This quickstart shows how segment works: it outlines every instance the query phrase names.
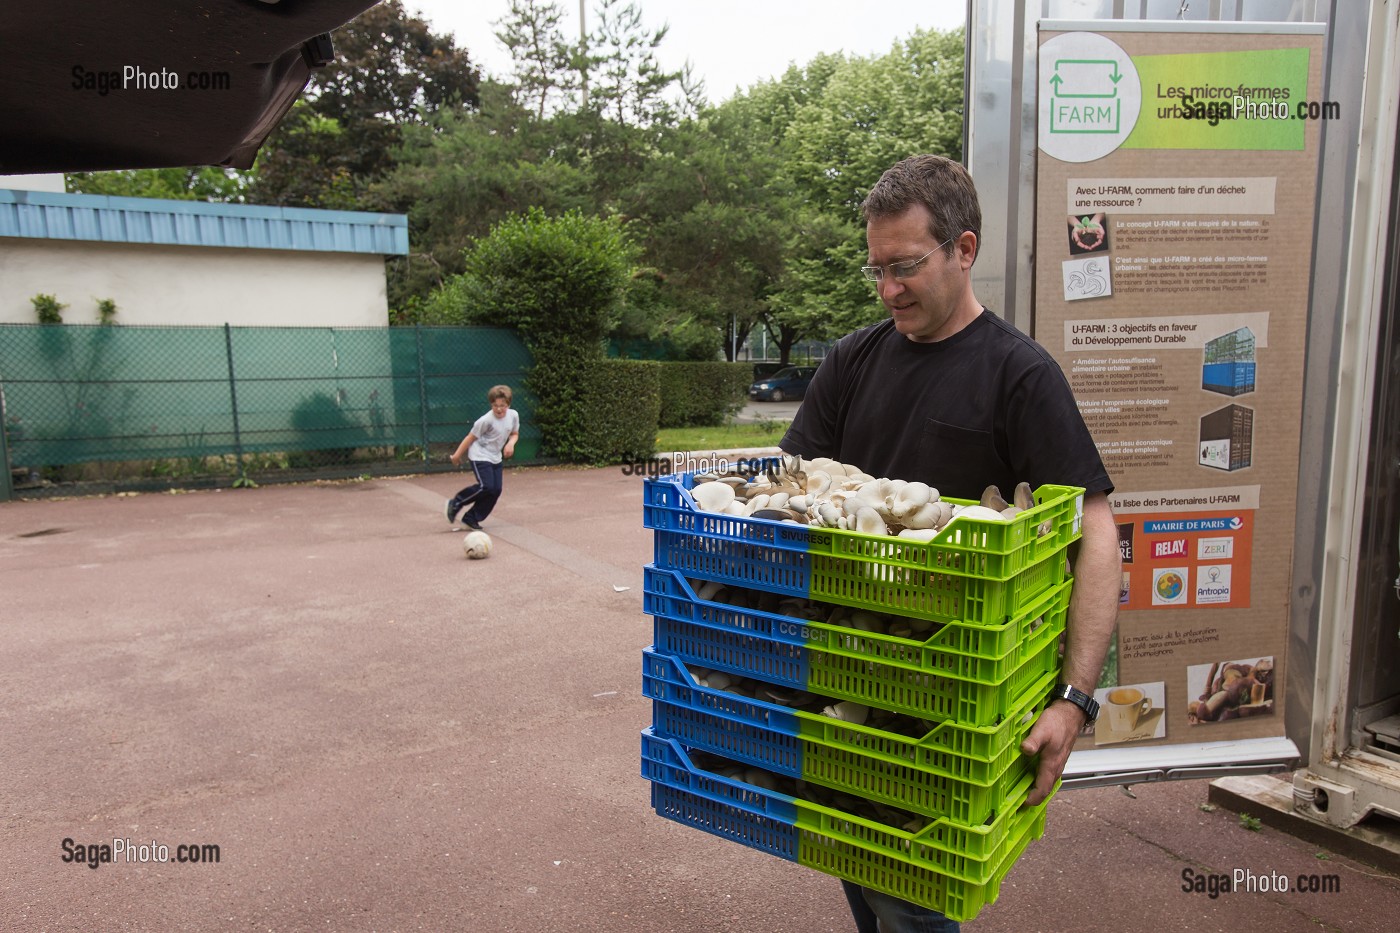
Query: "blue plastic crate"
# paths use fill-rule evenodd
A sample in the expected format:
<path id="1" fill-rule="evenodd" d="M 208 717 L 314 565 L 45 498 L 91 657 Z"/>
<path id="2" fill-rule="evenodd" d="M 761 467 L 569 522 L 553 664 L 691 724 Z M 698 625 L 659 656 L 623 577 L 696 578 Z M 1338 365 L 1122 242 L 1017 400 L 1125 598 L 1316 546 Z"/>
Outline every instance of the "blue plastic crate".
<path id="1" fill-rule="evenodd" d="M 983 661 L 929 648 L 910 658 L 883 650 L 899 640 L 852 630 L 835 634 L 834 642 L 813 641 L 812 632 L 839 628 L 698 599 L 683 578 L 650 566 L 645 573 L 644 607 L 655 619 L 653 646 L 692 664 L 923 718 L 981 726 L 1000 721 L 1030 684 L 1058 668 L 1058 642 L 1067 618 L 1068 586 L 1044 596 L 1044 623 L 1019 645 L 1004 666 L 993 663 L 994 676 L 984 676 Z"/>
<path id="2" fill-rule="evenodd" d="M 652 782 L 723 808 L 690 807 L 682 822 L 851 880 L 892 870 L 926 883 L 938 879 L 918 902 L 937 909 L 962 910 L 957 903 L 950 904 L 946 894 L 999 882 L 1031 839 L 1043 834 L 1046 806 L 1024 807 L 1031 784 L 1029 777 L 1019 785 L 994 817 L 977 826 L 937 819 L 918 831 L 902 829 L 793 796 L 724 777 L 697 767 L 682 744 L 647 731 L 642 732 L 642 775 Z M 779 825 L 795 827 L 798 841 L 794 858 Z M 719 816 L 721 825 L 713 828 L 702 821 Z M 882 884 L 899 889 L 907 887 L 885 878 Z M 752 821 L 758 831 L 751 834 L 744 828 Z"/>
<path id="3" fill-rule="evenodd" d="M 649 652 L 644 663 L 644 690 L 653 700 L 653 728 L 657 735 L 678 740 L 686 746 L 929 817 L 972 823 L 983 822 L 1033 769 L 1033 759 L 1020 753 L 1019 743 L 1034 722 L 1030 712 L 1042 706 L 1054 678 L 1048 676 L 1025 693 L 1019 718 L 1007 731 L 1007 741 L 993 761 L 964 758 L 911 737 L 803 711 L 798 711 L 695 684 L 678 660 Z"/>

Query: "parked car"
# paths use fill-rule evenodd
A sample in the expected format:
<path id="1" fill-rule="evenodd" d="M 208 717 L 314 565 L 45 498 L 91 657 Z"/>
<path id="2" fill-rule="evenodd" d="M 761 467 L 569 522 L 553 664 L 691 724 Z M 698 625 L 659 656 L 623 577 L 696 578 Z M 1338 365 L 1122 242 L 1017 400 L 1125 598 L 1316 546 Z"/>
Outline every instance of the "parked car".
<path id="1" fill-rule="evenodd" d="M 773 401 L 798 400 L 802 399 L 806 389 L 818 367 L 812 366 L 790 366 L 780 370 L 768 377 L 755 382 L 749 388 L 748 395 L 751 400 Z"/>

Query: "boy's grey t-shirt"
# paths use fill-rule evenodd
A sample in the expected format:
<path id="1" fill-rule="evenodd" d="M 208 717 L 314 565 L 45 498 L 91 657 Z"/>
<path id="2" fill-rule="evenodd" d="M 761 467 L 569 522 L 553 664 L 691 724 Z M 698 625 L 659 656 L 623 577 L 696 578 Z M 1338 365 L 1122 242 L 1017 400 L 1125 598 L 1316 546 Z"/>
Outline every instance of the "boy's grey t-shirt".
<path id="1" fill-rule="evenodd" d="M 515 409 L 508 409 L 503 417 L 497 418 L 493 412 L 488 412 L 479 418 L 474 424 L 471 432 L 476 438 L 468 451 L 468 458 L 473 461 L 482 461 L 499 464 L 502 460 L 502 451 L 511 434 L 519 431 L 519 418 Z"/>

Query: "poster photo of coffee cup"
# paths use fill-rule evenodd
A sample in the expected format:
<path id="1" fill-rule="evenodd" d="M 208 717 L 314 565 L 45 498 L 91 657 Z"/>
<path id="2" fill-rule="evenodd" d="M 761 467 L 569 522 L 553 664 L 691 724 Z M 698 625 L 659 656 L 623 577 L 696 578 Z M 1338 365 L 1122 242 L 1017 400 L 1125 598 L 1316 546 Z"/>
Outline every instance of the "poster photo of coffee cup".
<path id="1" fill-rule="evenodd" d="M 1274 656 L 1219 661 L 1209 664 L 1194 665 L 1187 668 L 1188 720 L 1192 725 L 1209 724 L 1260 715 L 1272 715 L 1274 708 L 1273 686 Z"/>
<path id="2" fill-rule="evenodd" d="M 1095 691 L 1095 699 L 1100 703 L 1100 713 L 1094 727 L 1095 745 L 1100 746 L 1165 738 L 1165 683 L 1159 682 L 1124 684 L 1101 688 Z"/>

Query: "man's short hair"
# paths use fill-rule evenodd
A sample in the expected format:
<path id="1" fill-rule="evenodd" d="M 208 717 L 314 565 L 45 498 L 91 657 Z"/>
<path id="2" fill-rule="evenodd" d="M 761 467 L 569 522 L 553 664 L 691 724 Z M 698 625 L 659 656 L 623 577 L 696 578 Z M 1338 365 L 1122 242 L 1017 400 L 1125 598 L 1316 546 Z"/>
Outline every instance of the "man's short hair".
<path id="1" fill-rule="evenodd" d="M 898 215 L 921 203 L 931 214 L 930 234 L 937 243 L 956 238 L 966 231 L 974 232 L 980 252 L 981 211 L 974 183 L 965 168 L 956 161 L 938 155 L 919 155 L 904 159 L 885 171 L 860 205 L 864 221 Z M 953 255 L 954 244 L 950 242 L 943 247 L 944 255 Z"/>
<path id="2" fill-rule="evenodd" d="M 491 387 L 488 391 L 488 403 L 493 402 L 498 399 L 505 399 L 509 404 L 512 400 L 512 391 L 509 386 L 501 384 Z"/>

